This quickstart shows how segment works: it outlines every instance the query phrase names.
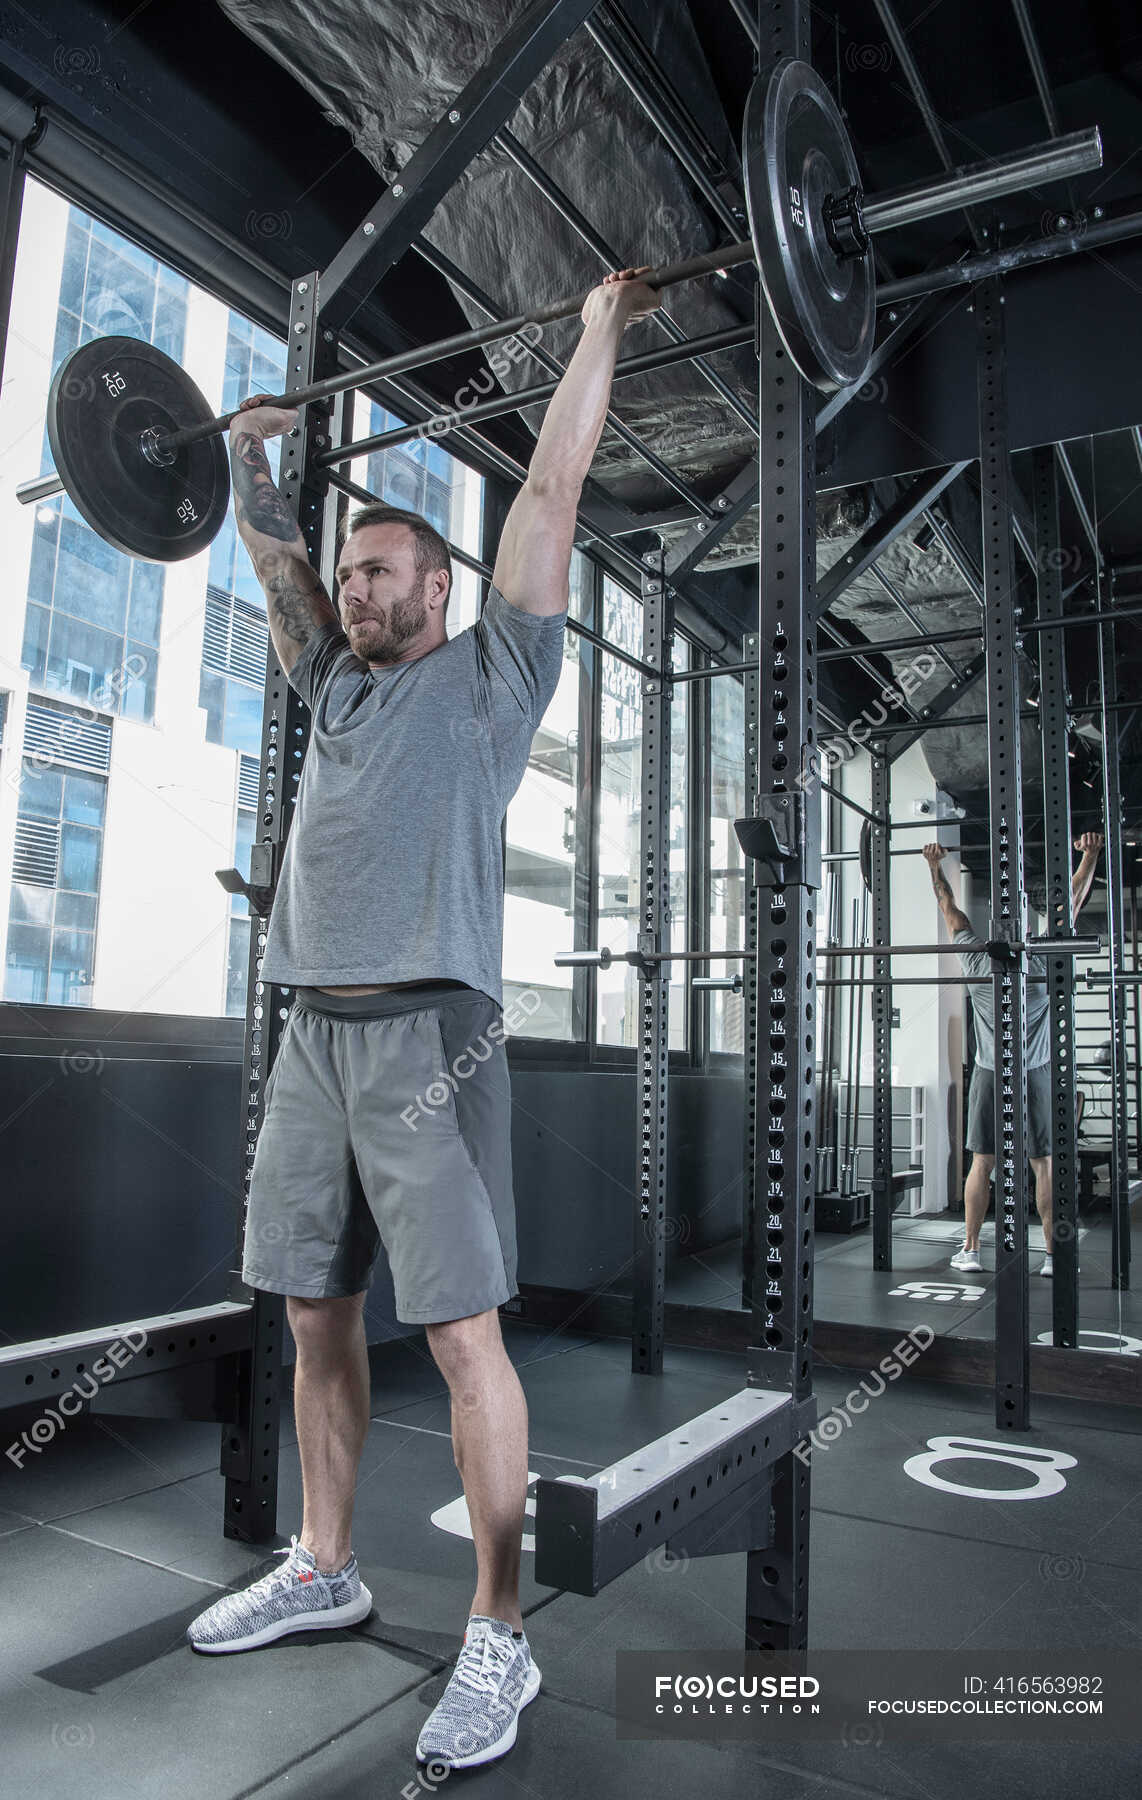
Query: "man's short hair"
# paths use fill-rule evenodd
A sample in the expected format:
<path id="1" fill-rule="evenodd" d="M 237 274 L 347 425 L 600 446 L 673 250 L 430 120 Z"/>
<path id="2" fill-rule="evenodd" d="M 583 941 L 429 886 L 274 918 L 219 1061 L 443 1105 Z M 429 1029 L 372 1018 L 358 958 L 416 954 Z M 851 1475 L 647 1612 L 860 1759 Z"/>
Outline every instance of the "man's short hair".
<path id="1" fill-rule="evenodd" d="M 413 534 L 416 573 L 421 577 L 442 569 L 449 575 L 449 588 L 446 594 L 443 611 L 446 617 L 453 579 L 452 561 L 448 543 L 424 517 L 411 511 L 380 502 L 366 504 L 347 516 L 339 533 L 339 547 L 343 547 L 349 536 L 368 527 L 392 523 L 406 525 Z"/>

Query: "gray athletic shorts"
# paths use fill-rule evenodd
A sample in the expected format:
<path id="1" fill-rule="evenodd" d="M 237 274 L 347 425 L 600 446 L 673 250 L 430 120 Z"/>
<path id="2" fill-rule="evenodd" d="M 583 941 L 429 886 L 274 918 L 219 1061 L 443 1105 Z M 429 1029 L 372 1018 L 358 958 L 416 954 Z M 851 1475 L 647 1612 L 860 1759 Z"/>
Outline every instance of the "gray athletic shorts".
<path id="1" fill-rule="evenodd" d="M 977 1065 L 973 1069 L 969 1090 L 967 1134 L 967 1149 L 989 1155 L 995 1155 L 994 1116 L 994 1071 Z M 1034 1159 L 1052 1154 L 1051 1116 L 1051 1073 L 1048 1065 L 1027 1070 L 1028 1102 L 1028 1129 L 1027 1154 Z"/>
<path id="2" fill-rule="evenodd" d="M 516 1295 L 516 1244 L 510 1137 L 510 1089 L 501 1010 L 488 995 L 458 983 L 434 982 L 412 989 L 337 997 L 299 987 L 267 1081 L 265 1112 L 253 1164 L 241 1278 L 250 1286 L 299 1297 L 345 1297 L 367 1290 L 382 1243 L 387 1253 L 394 1283 L 397 1319 L 408 1324 L 449 1321 L 492 1309 Z"/>

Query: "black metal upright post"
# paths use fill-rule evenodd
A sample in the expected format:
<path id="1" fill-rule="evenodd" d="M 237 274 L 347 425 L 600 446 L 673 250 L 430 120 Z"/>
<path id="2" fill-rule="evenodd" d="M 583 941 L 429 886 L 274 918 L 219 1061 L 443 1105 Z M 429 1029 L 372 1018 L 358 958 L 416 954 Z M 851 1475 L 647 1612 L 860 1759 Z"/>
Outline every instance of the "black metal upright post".
<path id="1" fill-rule="evenodd" d="M 251 1174 L 264 1110 L 265 1086 L 288 1015 L 289 989 L 260 980 L 269 909 L 259 918 L 252 903 L 243 1084 L 243 1192 L 236 1239 L 236 1265 L 229 1275 L 227 1299 L 253 1301 L 255 1347 L 240 1359 L 235 1423 L 223 1427 L 221 1469 L 225 1478 L 224 1535 L 261 1542 L 275 1535 L 284 1305 L 282 1297 L 243 1285 L 241 1275 Z M 271 640 L 268 650 L 257 826 L 251 853 L 250 886 L 261 889 L 273 900 L 309 737 L 309 711 L 287 682 Z M 320 402 L 307 408 L 303 420 L 282 442 L 278 485 L 294 507 L 314 566 L 322 569 L 322 548 L 336 519 L 336 501 L 323 477 L 308 474 L 311 451 L 324 447 L 332 428 L 351 415 L 351 403 L 341 394 L 333 408 Z M 337 372 L 336 344 L 319 330 L 319 277 L 316 271 L 295 281 L 290 309 L 289 356 L 284 392 L 296 389 Z"/>
<path id="2" fill-rule="evenodd" d="M 793 852 L 758 866 L 761 884 L 751 891 L 757 949 L 758 1049 L 751 1100 L 756 1119 L 754 1180 L 757 1205 L 747 1382 L 752 1386 L 791 1392 L 795 1402 L 812 1396 L 812 1295 L 816 1138 L 816 908 L 821 879 L 820 793 L 817 778 L 816 638 L 812 628 L 816 566 L 814 393 L 792 365 L 758 289 L 759 407 L 759 702 L 757 815 L 771 822 L 773 842 Z M 774 1465 L 772 1543 L 747 1553 L 746 1648 L 801 1658 L 807 1645 L 810 1483 L 809 1463 L 790 1451 Z M 775 0 L 760 11 L 760 64 L 763 69 L 784 55 L 810 57 L 809 11 L 803 0 Z"/>
<path id="3" fill-rule="evenodd" d="M 1116 626 L 1112 618 L 1098 625 L 1098 656 L 1106 866 L 1107 943 L 1109 978 L 1106 989 L 1109 1014 L 1111 1057 L 1111 1288 L 1129 1288 L 1130 1244 L 1125 1016 L 1126 996 L 1116 981 L 1124 966 L 1122 902 L 1123 896 L 1122 830 L 1123 818 L 1117 714 L 1108 712 L 1109 688 L 1116 686 Z M 1095 591 L 1098 610 L 1102 610 L 1101 585 L 1097 568 Z"/>
<path id="4" fill-rule="evenodd" d="M 1053 1182 L 1053 1342 L 1072 1349 L 1078 1344 L 1077 1213 L 1078 1167 L 1076 1129 L 1074 957 L 1063 955 L 1047 957 L 1051 1044 L 1051 1131 Z M 1041 748 L 1048 930 L 1053 937 L 1072 936 L 1071 841 L 1065 636 L 1061 628 L 1038 631 Z M 1033 451 L 1035 562 L 1039 621 L 1045 622 L 1063 617 L 1059 501 L 1056 457 L 1050 445 Z"/>
<path id="5" fill-rule="evenodd" d="M 989 768 L 990 772 L 991 938 L 997 945 L 1022 942 L 1025 934 L 1021 749 L 1008 433 L 1007 382 L 1002 286 L 994 276 L 973 286 L 976 328 Z M 1000 1428 L 1027 1429 L 1030 1413 L 1029 1302 L 1027 1255 L 1027 1106 L 1025 1060 L 1026 978 L 1022 952 L 997 950 L 992 962 L 995 1030 L 995 1173 L 996 1242 L 995 1419 Z"/>
<path id="6" fill-rule="evenodd" d="M 18 252 L 25 181 L 25 154 L 30 144 L 38 140 L 44 128 L 43 121 L 39 119 L 28 141 L 12 141 L 7 157 L 0 165 L 0 378 L 4 373 L 16 261 Z"/>
<path id="7" fill-rule="evenodd" d="M 742 1309 L 751 1310 L 754 1303 L 753 1273 L 757 1260 L 757 1228 L 760 1209 L 758 1186 L 756 1083 L 759 1050 L 758 965 L 757 863 L 745 858 L 743 907 L 744 917 L 743 948 L 748 952 L 742 967 L 744 1102 L 742 1225 Z M 759 635 L 754 631 L 743 636 L 743 661 L 754 664 L 743 675 L 745 745 L 744 792 L 749 803 L 759 791 L 758 745 L 759 719 Z"/>
<path id="8" fill-rule="evenodd" d="M 588 638 L 577 639 L 580 675 L 578 697 L 578 779 L 574 825 L 575 886 L 573 899 L 574 949 L 585 950 L 598 942 L 598 849 L 594 825 L 596 796 L 601 794 L 602 734 L 595 726 L 596 706 L 603 679 L 603 654 Z M 573 1042 L 594 1043 L 594 1016 L 597 999 L 597 971 L 589 965 L 572 969 L 571 1032 Z M 601 606 L 602 575 L 598 563 L 587 562 L 587 575 L 591 588 L 591 604 L 585 616 L 596 634 L 602 631 Z M 489 555 L 490 546 L 485 549 L 486 559 L 494 563 L 494 552 Z"/>
<path id="9" fill-rule="evenodd" d="M 636 1193 L 632 1306 L 632 1371 L 660 1375 L 664 1348 L 665 1282 L 669 963 L 648 961 L 639 965 L 639 999 L 636 1131 Z M 646 959 L 670 949 L 670 891 L 669 844 L 671 717 L 670 657 L 673 634 L 673 606 L 665 582 L 662 549 L 643 558 L 643 659 L 662 673 L 643 679 L 640 851 L 641 877 L 637 951 Z"/>
<path id="10" fill-rule="evenodd" d="M 1136 1166 L 1142 1167 L 1142 989 L 1137 979 L 1131 986 L 1131 997 L 1134 1032 L 1134 1049 L 1133 1078 L 1135 1113 L 1135 1156 Z M 1138 888 L 1136 870 L 1136 864 L 1132 864 L 1130 883 L 1131 907 L 1131 970 L 1137 976 L 1140 970 L 1139 947 Z"/>
<path id="11" fill-rule="evenodd" d="M 891 962 L 876 963 L 876 973 L 883 978 L 871 988 L 873 1068 L 871 1205 L 874 1270 L 892 1270 L 893 1144 L 891 1030 L 892 1009 Z M 871 865 L 872 891 L 872 941 L 875 947 L 891 944 L 890 764 L 883 741 L 871 743 L 871 808 L 878 822 L 872 826 Z M 855 1074 L 859 1096 L 861 1074 L 859 1065 Z"/>

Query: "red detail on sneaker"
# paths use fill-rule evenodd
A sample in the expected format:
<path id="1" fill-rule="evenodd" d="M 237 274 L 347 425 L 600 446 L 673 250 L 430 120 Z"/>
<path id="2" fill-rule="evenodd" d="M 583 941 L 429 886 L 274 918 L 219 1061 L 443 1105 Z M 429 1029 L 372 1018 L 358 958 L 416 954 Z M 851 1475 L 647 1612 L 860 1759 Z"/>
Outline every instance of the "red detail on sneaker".
<path id="1" fill-rule="evenodd" d="M 312 1582 L 313 1578 L 313 1571 L 298 1571 L 298 1578 L 299 1582 L 306 1583 Z"/>

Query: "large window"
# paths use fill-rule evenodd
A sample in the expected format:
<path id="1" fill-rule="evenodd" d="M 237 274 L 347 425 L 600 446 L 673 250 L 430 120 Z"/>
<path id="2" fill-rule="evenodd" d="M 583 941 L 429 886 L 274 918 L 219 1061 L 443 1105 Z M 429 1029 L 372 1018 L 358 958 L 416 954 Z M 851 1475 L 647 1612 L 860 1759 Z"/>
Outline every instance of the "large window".
<path id="1" fill-rule="evenodd" d="M 246 876 L 255 835 L 268 628 L 264 597 L 230 512 L 208 551 L 169 568 L 124 558 L 90 529 L 63 495 L 27 509 L 16 504 L 12 480 L 1 495 L 9 604 L 0 615 L 0 689 L 7 695 L 0 802 L 0 923 L 5 935 L 4 999 L 199 1015 L 240 1014 L 245 1006 L 250 923 L 246 901 L 223 890 L 214 872 L 235 865 Z M 504 997 L 534 987 L 543 1002 L 524 1028 L 530 1036 L 568 1040 L 585 1026 L 572 1012 L 573 972 L 553 966 L 596 908 L 590 940 L 623 952 L 637 946 L 643 725 L 642 676 L 613 656 L 592 648 L 593 682 L 584 681 L 583 639 L 568 631 L 562 673 L 505 822 Z M 287 369 L 284 343 L 53 191 L 27 180 L 0 405 L 1 440 L 30 454 L 18 477 L 51 467 L 44 421 L 48 388 L 62 357 L 94 337 L 118 333 L 150 342 L 178 360 L 217 412 L 232 410 L 250 391 L 281 391 Z M 483 480 L 427 436 L 355 459 L 350 478 L 389 503 L 423 513 L 461 552 L 483 559 Z M 728 679 L 712 684 L 711 943 L 740 940 L 743 879 L 731 821 L 740 809 L 741 687 Z M 688 816 L 692 684 L 680 685 L 671 704 L 669 867 L 672 948 L 689 947 L 687 844 L 707 823 Z M 570 614 L 636 656 L 642 655 L 641 601 L 576 552 L 572 565 Z M 602 1045 L 634 1047 L 638 1034 L 638 976 L 623 962 L 596 974 L 596 1016 L 585 1025 Z M 457 559 L 447 627 L 452 636 L 477 620 L 482 577 Z M 346 435 L 359 438 L 403 423 L 371 397 L 346 398 Z M 740 1048 L 740 1002 L 719 993 L 709 1000 L 714 1049 Z M 671 1048 L 686 1047 L 689 967 L 671 966 Z M 677 634 L 674 666 L 689 668 L 689 642 Z M 267 447 L 276 474 L 281 443 Z"/>

